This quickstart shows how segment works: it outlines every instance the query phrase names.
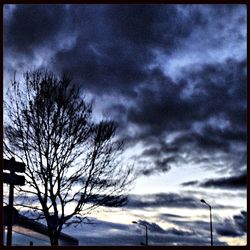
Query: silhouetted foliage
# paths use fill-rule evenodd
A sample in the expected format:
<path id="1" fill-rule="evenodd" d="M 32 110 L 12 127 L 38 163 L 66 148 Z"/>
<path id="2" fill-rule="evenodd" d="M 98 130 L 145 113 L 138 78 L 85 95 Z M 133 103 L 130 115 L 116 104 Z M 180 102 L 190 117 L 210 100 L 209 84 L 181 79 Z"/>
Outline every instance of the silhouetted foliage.
<path id="1" fill-rule="evenodd" d="M 26 186 L 16 188 L 19 195 L 15 205 L 24 207 L 37 215 L 36 219 L 45 219 L 48 227 L 48 232 L 52 245 L 58 245 L 58 238 L 63 227 L 75 223 L 81 223 L 91 211 L 101 205 L 114 206 L 122 205 L 126 200 L 126 194 L 127 188 L 132 179 L 131 168 L 122 165 L 119 160 L 123 144 L 115 140 L 116 125 L 113 121 L 103 120 L 98 123 L 93 122 L 92 115 L 92 104 L 86 102 L 81 96 L 79 88 L 73 85 L 69 77 L 64 76 L 60 79 L 51 73 L 45 71 L 25 72 L 23 82 L 13 81 L 6 98 L 5 105 L 6 119 L 4 125 L 4 154 L 9 157 L 13 156 L 22 161 L 26 164 Z"/>

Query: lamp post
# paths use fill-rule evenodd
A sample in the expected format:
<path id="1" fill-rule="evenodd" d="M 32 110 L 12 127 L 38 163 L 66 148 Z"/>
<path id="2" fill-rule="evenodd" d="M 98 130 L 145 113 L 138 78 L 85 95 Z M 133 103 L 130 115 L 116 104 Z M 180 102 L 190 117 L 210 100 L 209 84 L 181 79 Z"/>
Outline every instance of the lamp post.
<path id="1" fill-rule="evenodd" d="M 200 201 L 208 206 L 210 210 L 210 227 L 211 241 L 211 246 L 213 246 L 213 242 L 212 227 L 212 213 L 211 209 L 212 209 L 210 205 L 207 203 L 206 202 L 204 199 L 201 199 Z"/>
<path id="2" fill-rule="evenodd" d="M 148 229 L 147 225 L 143 224 L 139 224 L 138 222 L 134 221 L 132 221 L 133 224 L 137 224 L 145 227 L 145 232 L 146 240 L 146 244 L 144 245 L 148 246 Z"/>

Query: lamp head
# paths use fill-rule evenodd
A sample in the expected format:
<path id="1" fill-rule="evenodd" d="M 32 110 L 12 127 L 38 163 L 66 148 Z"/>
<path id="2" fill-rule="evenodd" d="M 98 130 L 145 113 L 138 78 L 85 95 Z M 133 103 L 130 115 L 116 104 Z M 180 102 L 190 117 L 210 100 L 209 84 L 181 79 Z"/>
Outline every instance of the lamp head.
<path id="1" fill-rule="evenodd" d="M 204 199 L 199 200 L 203 203 L 206 203 Z"/>
<path id="2" fill-rule="evenodd" d="M 139 224 L 135 221 L 132 221 L 133 224 Z"/>

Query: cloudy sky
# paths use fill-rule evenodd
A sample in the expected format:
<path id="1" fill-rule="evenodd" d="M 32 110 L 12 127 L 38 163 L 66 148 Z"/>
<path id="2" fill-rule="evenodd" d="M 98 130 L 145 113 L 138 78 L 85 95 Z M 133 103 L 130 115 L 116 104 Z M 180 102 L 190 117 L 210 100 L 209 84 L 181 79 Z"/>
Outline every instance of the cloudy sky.
<path id="1" fill-rule="evenodd" d="M 138 245 L 145 241 L 144 227 L 130 223 L 135 220 L 149 227 L 149 245 L 210 245 L 209 210 L 199 199 L 204 199 L 212 206 L 214 239 L 215 245 L 246 245 L 246 111 L 247 107 L 246 92 L 246 23 L 247 11 L 245 5 L 84 5 L 20 5 L 4 5 L 4 87 L 8 86 L 9 80 L 16 71 L 17 76 L 27 70 L 46 68 L 59 75 L 63 72 L 69 72 L 73 77 L 73 81 L 81 87 L 83 95 L 94 101 L 95 117 L 110 117 L 119 124 L 119 137 L 125 140 L 124 162 L 134 165 L 138 178 L 131 189 L 128 204 L 122 208 L 104 208 L 91 215 L 92 224 L 85 224 L 77 228 L 70 228 L 65 231 L 78 238 L 81 245 Z"/>

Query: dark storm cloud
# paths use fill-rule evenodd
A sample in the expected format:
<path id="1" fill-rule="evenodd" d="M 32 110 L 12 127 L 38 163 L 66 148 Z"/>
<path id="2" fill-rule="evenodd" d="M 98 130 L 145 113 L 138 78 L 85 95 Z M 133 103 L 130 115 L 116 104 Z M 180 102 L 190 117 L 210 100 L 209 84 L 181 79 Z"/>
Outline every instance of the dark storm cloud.
<path id="1" fill-rule="evenodd" d="M 148 209 L 164 207 L 179 208 L 184 208 L 201 209 L 202 207 L 200 203 L 200 200 L 192 196 L 183 195 L 175 193 L 156 193 L 158 194 L 142 195 L 129 195 L 128 198 L 128 202 L 126 205 L 127 208 L 134 209 Z M 235 208 L 235 206 L 234 206 L 215 205 L 214 207 L 221 209 Z"/>
<path id="2" fill-rule="evenodd" d="M 182 221 L 176 220 L 169 220 L 167 221 L 173 224 L 177 227 L 182 229 L 187 235 L 187 237 L 195 237 L 200 240 L 203 239 L 204 241 L 205 242 L 200 245 L 210 245 L 210 225 L 209 221 L 197 220 L 192 219 L 188 220 L 180 220 Z M 217 221 L 213 221 L 213 226 L 214 230 L 213 233 L 213 237 L 214 245 L 218 246 L 221 245 L 226 245 L 226 243 L 220 241 L 219 238 L 221 235 L 217 233 L 218 222 Z"/>
<path id="3" fill-rule="evenodd" d="M 176 66 L 188 55 L 198 51 L 188 47 L 202 44 L 207 51 L 235 45 L 245 43 L 244 35 L 241 31 L 246 21 L 244 6 L 240 5 L 16 5 L 10 12 L 9 5 L 5 9 L 4 44 L 5 52 L 4 56 L 5 70 L 16 69 L 21 65 L 39 67 L 46 67 L 58 73 L 62 71 L 70 72 L 75 82 L 79 84 L 83 91 L 92 92 L 93 97 L 97 99 L 106 94 L 107 98 L 101 107 L 120 124 L 120 136 L 126 139 L 127 148 L 139 142 L 148 147 L 137 159 L 139 165 L 143 165 L 141 173 L 145 175 L 168 171 L 179 162 L 187 162 L 216 165 L 219 160 L 212 160 L 215 153 L 221 153 L 224 167 L 237 171 L 245 166 L 246 142 L 246 59 L 236 59 L 229 51 L 224 59 L 219 60 L 223 53 L 216 55 L 214 61 L 207 62 L 206 54 L 199 53 L 202 62 L 190 64 L 180 69 L 181 75 L 176 79 L 164 72 L 163 68 L 165 59 L 160 63 L 156 60 L 165 55 L 168 61 L 178 58 Z M 164 139 L 175 132 L 179 133 L 168 142 Z M 116 101 L 111 103 L 107 97 L 113 96 Z M 126 101 L 120 102 L 122 96 Z M 135 133 L 130 132 L 137 128 Z M 188 158 L 182 155 L 187 154 Z M 237 38 L 237 43 L 233 40 Z"/>
<path id="4" fill-rule="evenodd" d="M 175 82 L 158 70 L 152 73 L 152 78 L 151 82 L 155 82 L 157 89 L 155 89 L 149 84 L 144 86 L 139 93 L 136 108 L 131 108 L 129 114 L 129 121 L 141 126 L 145 126 L 152 135 L 160 135 L 165 131 L 190 129 L 194 122 L 205 122 L 206 120 L 215 116 L 219 119 L 231 122 L 231 126 L 223 128 L 217 127 L 216 120 L 211 124 L 206 124 L 200 134 L 193 130 L 193 134 L 187 134 L 191 137 L 196 136 L 195 140 L 205 148 L 210 146 L 210 140 L 213 140 L 211 144 L 214 144 L 218 140 L 218 146 L 224 146 L 222 138 L 228 140 L 245 141 L 246 137 L 245 131 L 246 123 L 246 75 L 245 71 L 246 65 L 245 61 L 239 62 L 233 60 L 229 60 L 224 63 L 210 65 L 212 64 L 205 65 L 199 69 L 192 72 L 189 71 L 181 81 Z M 195 88 L 184 97 L 184 92 L 187 92 L 190 87 Z M 207 141 L 202 141 L 208 137 Z M 218 79 L 219 75 L 221 79 Z"/>
<path id="5" fill-rule="evenodd" d="M 148 226 L 147 227 L 151 234 L 152 233 L 164 233 L 169 235 L 182 236 L 194 236 L 195 233 L 190 231 L 183 230 L 179 230 L 175 228 L 170 228 L 165 230 L 161 227 L 158 224 L 149 222 L 144 220 L 139 220 L 137 223 L 140 225 Z"/>
<path id="6" fill-rule="evenodd" d="M 171 51 L 183 37 L 187 36 L 192 30 L 189 24 L 195 20 L 188 17 L 186 21 L 187 25 L 184 27 L 181 22 L 177 22 L 178 18 L 182 17 L 175 6 L 169 6 L 165 5 L 160 8 L 156 6 L 134 5 L 107 5 L 104 7 L 96 6 L 97 14 L 89 16 L 91 25 L 91 31 L 95 30 L 95 35 L 88 32 L 88 24 L 84 24 L 77 22 L 77 15 L 82 17 L 81 11 L 76 12 L 76 24 L 78 24 L 79 34 L 76 45 L 70 50 L 58 52 L 55 59 L 55 63 L 60 62 L 59 66 L 74 72 L 74 75 L 81 76 L 81 80 L 86 84 L 88 88 L 95 89 L 99 92 L 102 91 L 114 91 L 128 94 L 134 96 L 136 95 L 133 88 L 135 84 L 145 81 L 147 77 L 147 65 L 151 63 L 153 59 L 152 49 L 157 47 L 164 48 Z M 69 62 L 72 62 L 69 69 Z M 180 35 L 176 36 L 177 32 Z"/>
<path id="7" fill-rule="evenodd" d="M 202 182 L 196 181 L 185 182 L 180 185 L 185 186 L 198 186 L 208 188 L 213 188 L 232 189 L 245 189 L 247 185 L 247 177 L 246 172 L 240 175 L 236 176 L 234 176 L 224 177 L 212 179 L 208 179 Z"/>
<path id="8" fill-rule="evenodd" d="M 241 214 L 237 215 L 234 215 L 233 218 L 235 223 L 242 232 L 246 233 L 247 231 L 247 212 L 245 211 L 241 211 Z"/>
<path id="9" fill-rule="evenodd" d="M 181 80 L 174 82 L 168 77 L 158 70 L 152 78 L 152 82 L 155 82 L 158 89 L 145 85 L 140 92 L 136 107 L 130 107 L 127 120 L 141 128 L 141 133 L 131 139 L 132 141 L 141 140 L 146 145 L 153 145 L 158 138 L 158 144 L 143 152 L 143 158 L 146 155 L 156 159 L 165 152 L 169 155 L 173 149 L 175 152 L 176 163 L 181 158 L 179 153 L 188 152 L 188 148 L 193 150 L 193 154 L 197 150 L 204 153 L 221 152 L 233 156 L 230 160 L 235 163 L 233 167 L 240 162 L 240 158 L 245 158 L 246 152 L 246 62 L 230 59 L 223 63 L 202 65 L 197 69 L 189 69 Z M 169 143 L 164 141 L 164 137 L 174 131 L 181 132 Z M 238 144 L 244 145 L 240 152 L 236 149 Z M 155 167 L 160 169 L 160 164 L 155 164 Z M 195 154 L 199 157 L 202 154 Z"/>
<path id="10" fill-rule="evenodd" d="M 127 42 L 138 45 L 163 48 L 170 51 L 179 45 L 181 39 L 187 37 L 192 32 L 192 28 L 204 24 L 205 20 L 201 13 L 194 8 L 189 10 L 190 16 L 182 14 L 176 5 L 113 5 L 107 9 L 108 19 L 112 24 L 112 31 L 117 35 L 118 39 L 126 39 Z"/>
<path id="11" fill-rule="evenodd" d="M 153 231 L 151 232 L 161 233 L 165 232 L 165 230 L 157 224 L 155 223 L 151 223 L 147 221 L 143 220 L 139 220 L 138 222 L 137 220 L 138 225 L 143 225 L 148 227 L 148 230 Z"/>
<path id="12" fill-rule="evenodd" d="M 238 237 L 243 235 L 242 233 L 237 231 L 237 228 L 234 227 L 236 226 L 230 223 L 232 222 L 225 220 L 224 225 L 220 227 L 216 230 L 218 234 L 222 236 L 233 237 Z"/>
<path id="13" fill-rule="evenodd" d="M 55 41 L 58 36 L 65 28 L 65 24 L 63 21 L 65 13 L 65 6 L 61 5 L 33 5 L 28 4 L 24 5 L 17 5 L 12 14 L 12 17 L 7 24 L 4 31 L 4 42 L 5 48 L 9 48 L 16 51 L 17 53 L 24 54 L 27 56 L 31 53 L 35 53 L 35 49 L 41 46 L 45 46 L 52 45 Z"/>
<path id="14" fill-rule="evenodd" d="M 195 27 L 204 26 L 206 22 L 200 10 L 194 7 L 185 11 L 189 13 L 184 15 L 178 6 L 174 5 L 73 5 L 64 6 L 66 5 L 19 5 L 13 10 L 12 17 L 8 22 L 6 20 L 5 35 L 6 47 L 11 47 L 21 54 L 27 55 L 39 47 L 44 49 L 47 46 L 52 46 L 55 53 L 51 64 L 53 69 L 69 71 L 77 80 L 81 79 L 83 87 L 93 88 L 99 92 L 114 89 L 117 91 L 123 91 L 128 94 L 133 92 L 133 88 L 132 84 L 144 81 L 147 77 L 147 68 L 154 58 L 152 52 L 153 49 L 161 49 L 166 53 L 170 53 L 181 45 L 181 41 L 189 36 Z M 75 42 L 66 48 L 59 46 L 66 39 L 70 39 L 70 36 L 75 37 Z M 132 88 L 128 88 L 129 84 Z"/>
<path id="15" fill-rule="evenodd" d="M 165 229 L 156 223 L 143 220 L 139 220 L 138 222 L 140 225 L 116 223 L 91 218 L 93 223 L 89 224 L 83 224 L 75 228 L 70 227 L 64 230 L 64 232 L 73 235 L 79 239 L 81 245 L 139 245 L 145 242 L 145 229 L 141 225 L 147 225 L 149 234 L 148 241 L 149 245 L 160 245 L 164 246 L 171 245 L 208 245 L 209 243 L 207 237 L 209 234 L 209 223 L 203 224 L 199 221 L 192 222 L 193 227 L 178 229 L 174 227 Z M 217 239 L 217 235 L 214 235 L 214 241 L 216 245 L 226 245 L 226 243 L 222 242 Z M 192 229 L 199 228 L 199 233 Z M 179 228 L 181 226 L 177 224 Z"/>
<path id="16" fill-rule="evenodd" d="M 130 234 L 126 231 L 117 232 L 113 232 L 109 231 L 109 234 L 105 233 L 101 230 L 97 232 L 99 234 L 89 235 L 84 234 L 76 235 L 80 242 L 79 245 L 86 246 L 86 245 L 93 246 L 101 245 L 102 246 L 139 246 L 145 243 L 145 239 L 144 232 L 137 233 L 133 231 Z M 149 246 L 202 246 L 209 245 L 207 238 L 206 240 L 206 235 L 200 235 L 200 238 L 196 235 L 184 233 L 180 230 L 173 229 L 175 230 L 167 230 L 163 233 L 150 233 L 149 240 Z M 226 243 L 215 239 L 214 242 L 217 246 L 226 245 Z"/>
<path id="17" fill-rule="evenodd" d="M 243 236 L 246 232 L 246 226 L 247 218 L 246 211 L 241 211 L 240 215 L 236 215 L 231 218 L 230 217 L 226 218 L 214 217 L 213 224 L 213 237 L 217 238 L 221 236 L 232 237 L 238 237 Z M 198 220 L 188 219 L 171 216 L 169 217 L 165 217 L 165 221 L 166 220 L 171 223 L 178 227 L 183 228 L 181 229 L 185 232 L 192 232 L 192 234 L 197 236 L 198 237 L 203 237 L 208 238 L 210 233 L 210 225 L 209 220 Z M 164 216 L 160 215 L 159 217 L 164 220 Z M 236 223 L 240 221 L 240 224 Z"/>
<path id="18" fill-rule="evenodd" d="M 233 237 L 237 237 L 241 236 L 245 234 L 247 229 L 247 215 L 246 211 L 241 211 L 241 213 L 242 214 L 233 216 L 233 219 L 229 218 L 223 219 L 225 220 L 218 225 L 216 230 L 219 235 Z"/>

